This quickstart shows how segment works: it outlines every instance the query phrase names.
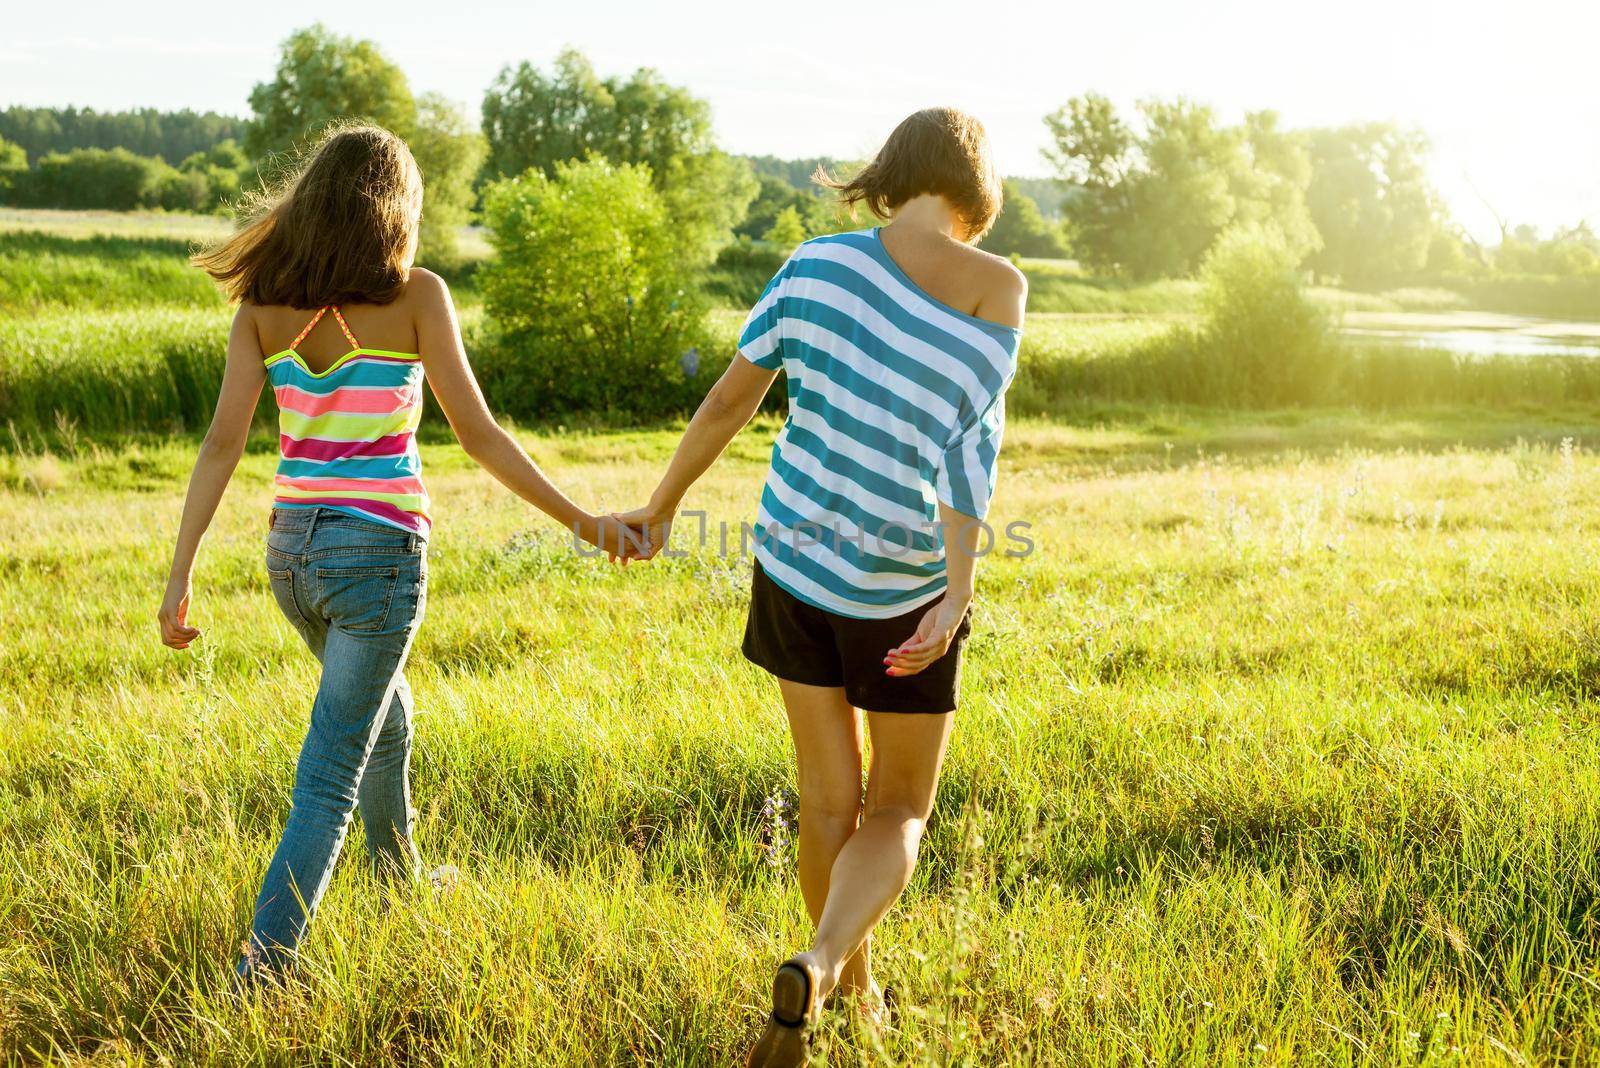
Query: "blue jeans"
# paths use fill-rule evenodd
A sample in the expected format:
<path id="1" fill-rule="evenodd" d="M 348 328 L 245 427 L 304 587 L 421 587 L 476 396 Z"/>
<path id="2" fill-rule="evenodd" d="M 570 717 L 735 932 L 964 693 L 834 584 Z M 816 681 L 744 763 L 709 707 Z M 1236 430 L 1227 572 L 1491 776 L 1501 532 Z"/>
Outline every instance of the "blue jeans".
<path id="1" fill-rule="evenodd" d="M 418 861 L 411 839 L 413 817 L 408 782 L 413 702 L 402 671 L 425 605 L 426 543 L 420 536 L 326 508 L 275 508 L 266 552 L 270 587 L 281 609 L 322 664 L 322 675 L 297 765 L 289 818 L 256 901 L 248 949 L 236 972 L 242 984 L 281 970 L 290 963 L 328 883 L 354 811 L 359 807 L 372 865 L 382 880 L 415 878 Z"/>

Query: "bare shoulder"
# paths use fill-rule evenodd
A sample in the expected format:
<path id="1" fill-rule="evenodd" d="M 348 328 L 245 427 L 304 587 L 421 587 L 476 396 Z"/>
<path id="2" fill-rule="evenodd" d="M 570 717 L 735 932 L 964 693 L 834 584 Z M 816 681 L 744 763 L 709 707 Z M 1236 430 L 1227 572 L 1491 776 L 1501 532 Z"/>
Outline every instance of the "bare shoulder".
<path id="1" fill-rule="evenodd" d="M 409 272 L 403 293 L 406 300 L 420 305 L 449 300 L 450 296 L 448 285 L 439 275 L 425 268 L 413 267 Z"/>
<path id="2" fill-rule="evenodd" d="M 242 299 L 236 308 L 231 325 L 231 336 L 237 338 L 249 337 L 253 339 L 261 349 L 266 350 L 267 344 L 263 331 L 263 326 L 259 306 Z"/>
<path id="3" fill-rule="evenodd" d="M 453 304 L 448 285 L 439 275 L 427 269 L 414 267 L 409 273 L 401 300 L 409 307 L 415 321 L 448 320 L 453 317 Z"/>
<path id="4" fill-rule="evenodd" d="M 979 249 L 969 247 L 970 257 L 967 263 L 981 295 L 978 304 L 980 316 L 1006 326 L 1021 328 L 1028 289 L 1027 279 L 1024 273 L 1008 259 Z"/>

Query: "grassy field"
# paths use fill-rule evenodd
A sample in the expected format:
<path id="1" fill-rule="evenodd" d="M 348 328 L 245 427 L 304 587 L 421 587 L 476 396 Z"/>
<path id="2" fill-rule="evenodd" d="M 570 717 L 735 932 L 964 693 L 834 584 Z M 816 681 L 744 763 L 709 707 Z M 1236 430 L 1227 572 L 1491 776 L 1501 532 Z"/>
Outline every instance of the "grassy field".
<path id="1" fill-rule="evenodd" d="M 1596 735 L 1595 412 L 1563 418 L 1440 412 L 1372 418 L 1334 411 L 1234 415 L 1110 409 L 1081 425 L 1020 421 L 1008 436 L 995 520 L 1031 522 L 1036 553 L 984 565 L 963 706 L 920 874 L 881 932 L 881 969 L 913 1008 L 883 1033 L 829 1022 L 826 1063 L 1052 1064 L 1157 1063 L 1584 1064 L 1600 1059 L 1600 735 Z M 0 608 L 8 633 L 0 659 L 0 1059 L 204 1063 L 730 1064 L 753 1033 L 770 966 L 805 937 L 790 853 L 761 815 L 768 797 L 794 798 L 787 742 L 774 685 L 737 656 L 748 568 L 708 550 L 624 570 L 585 560 L 448 444 L 424 449 L 438 514 L 429 609 L 410 671 L 420 710 L 414 774 L 426 860 L 460 867 L 458 880 L 379 906 L 359 860 L 346 858 L 308 945 L 301 984 L 264 1003 L 230 1004 L 224 980 L 285 809 L 315 666 L 271 603 L 261 562 L 271 443 L 253 449 L 209 539 L 197 583 L 203 642 L 187 657 L 160 648 L 152 621 L 193 442 L 146 439 L 54 453 L 0 452 Z M 525 434 L 527 442 L 579 499 L 611 508 L 641 499 L 674 441 L 669 431 Z M 749 431 L 688 502 L 732 523 L 751 516 L 773 423 Z"/>

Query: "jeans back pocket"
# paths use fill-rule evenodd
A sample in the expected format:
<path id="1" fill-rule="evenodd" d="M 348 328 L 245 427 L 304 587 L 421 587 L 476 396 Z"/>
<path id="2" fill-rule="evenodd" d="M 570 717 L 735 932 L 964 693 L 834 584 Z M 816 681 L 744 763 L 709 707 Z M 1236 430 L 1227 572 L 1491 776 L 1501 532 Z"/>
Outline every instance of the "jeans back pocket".
<path id="1" fill-rule="evenodd" d="M 398 565 L 376 564 L 338 567 L 321 566 L 314 568 L 314 580 L 319 610 L 332 626 L 354 633 L 374 633 L 383 631 L 388 622 L 390 608 L 399 579 L 400 569 Z"/>

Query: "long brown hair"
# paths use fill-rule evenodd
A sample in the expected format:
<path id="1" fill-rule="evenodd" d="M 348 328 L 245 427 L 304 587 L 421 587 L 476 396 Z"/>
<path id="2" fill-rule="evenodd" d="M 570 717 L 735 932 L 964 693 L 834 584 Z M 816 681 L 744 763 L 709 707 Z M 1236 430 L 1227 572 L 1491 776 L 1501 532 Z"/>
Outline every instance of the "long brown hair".
<path id="1" fill-rule="evenodd" d="M 408 257 L 415 235 L 422 188 L 420 174 L 407 145 L 393 133 L 371 125 L 335 128 L 323 136 L 301 168 L 273 191 L 254 198 L 249 222 L 226 240 L 194 256 L 192 262 L 220 282 L 231 300 L 308 309 L 348 303 L 388 304 L 400 295 L 409 273 Z"/>
<path id="2" fill-rule="evenodd" d="M 850 207 L 852 216 L 857 205 L 863 202 L 874 215 L 888 219 L 893 211 L 920 194 L 942 195 L 955 209 L 974 240 L 988 232 L 1000 210 L 1003 196 L 1000 179 L 991 155 L 986 131 L 977 119 L 954 108 L 938 107 L 919 110 L 900 122 L 868 165 L 846 182 L 835 179 L 819 166 L 812 180 L 837 191 L 842 202 Z"/>

